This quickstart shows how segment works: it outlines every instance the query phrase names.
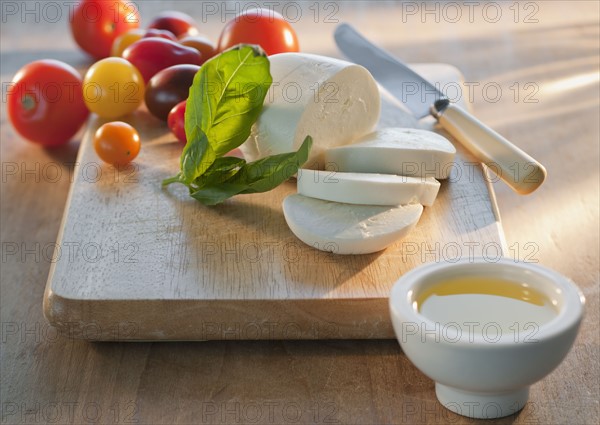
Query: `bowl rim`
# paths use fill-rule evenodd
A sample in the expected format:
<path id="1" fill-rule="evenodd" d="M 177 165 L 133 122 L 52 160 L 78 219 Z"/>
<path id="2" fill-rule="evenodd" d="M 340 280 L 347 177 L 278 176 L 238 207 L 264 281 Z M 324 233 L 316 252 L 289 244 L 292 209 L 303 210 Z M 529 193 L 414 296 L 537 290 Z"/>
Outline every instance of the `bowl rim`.
<path id="1" fill-rule="evenodd" d="M 578 326 L 583 317 L 585 301 L 584 295 L 574 282 L 552 269 L 533 263 L 522 262 L 505 257 L 493 260 L 482 257 L 474 257 L 453 262 L 426 263 L 411 270 L 396 281 L 391 290 L 389 301 L 390 315 L 394 318 L 404 317 L 401 321 L 419 323 L 423 325 L 428 330 L 423 337 L 421 330 L 421 342 L 441 342 L 459 345 L 477 346 L 477 348 L 522 345 L 529 343 L 538 343 L 561 335 Z M 562 296 L 564 300 L 563 307 L 553 319 L 539 326 L 533 341 L 522 341 L 520 337 L 515 341 L 515 333 L 507 333 L 500 336 L 497 340 L 489 341 L 480 333 L 459 334 L 457 338 L 450 341 L 437 337 L 432 329 L 436 329 L 439 324 L 417 311 L 409 300 L 412 296 L 412 289 L 428 277 L 443 270 L 449 270 L 477 268 L 479 272 L 483 270 L 481 266 L 490 267 L 490 271 L 502 267 L 529 273 L 534 273 L 550 282 L 562 291 Z M 403 344 L 402 338 L 398 335 L 399 342 Z"/>

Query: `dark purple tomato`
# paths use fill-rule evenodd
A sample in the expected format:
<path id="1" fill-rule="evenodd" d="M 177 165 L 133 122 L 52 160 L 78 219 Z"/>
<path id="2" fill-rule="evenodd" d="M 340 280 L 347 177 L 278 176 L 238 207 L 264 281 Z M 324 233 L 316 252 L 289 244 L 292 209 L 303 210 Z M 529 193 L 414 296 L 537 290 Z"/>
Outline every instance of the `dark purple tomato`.
<path id="1" fill-rule="evenodd" d="M 193 82 L 194 77 L 201 67 L 194 65 L 185 64 L 183 65 L 176 65 L 162 70 L 152 77 L 146 88 L 145 97 L 146 106 L 153 115 L 162 120 L 167 121 L 168 116 L 171 109 L 181 102 L 187 100 L 189 93 L 189 89 Z"/>
<path id="2" fill-rule="evenodd" d="M 123 57 L 133 64 L 141 73 L 146 84 L 158 72 L 169 67 L 180 64 L 188 64 L 201 65 L 203 61 L 199 51 L 191 47 L 187 47 L 175 42 L 165 39 L 157 37 L 143 38 L 129 46 L 123 53 Z"/>

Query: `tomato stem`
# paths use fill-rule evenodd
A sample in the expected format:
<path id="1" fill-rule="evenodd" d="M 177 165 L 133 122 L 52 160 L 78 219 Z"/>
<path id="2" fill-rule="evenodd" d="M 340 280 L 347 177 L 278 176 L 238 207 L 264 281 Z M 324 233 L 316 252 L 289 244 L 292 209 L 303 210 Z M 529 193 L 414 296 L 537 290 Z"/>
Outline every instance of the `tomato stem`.
<path id="1" fill-rule="evenodd" d="M 27 110 L 25 111 L 30 111 L 34 109 L 36 105 L 36 101 L 34 97 L 32 95 L 28 94 L 24 96 L 23 95 L 22 101 L 23 109 Z"/>

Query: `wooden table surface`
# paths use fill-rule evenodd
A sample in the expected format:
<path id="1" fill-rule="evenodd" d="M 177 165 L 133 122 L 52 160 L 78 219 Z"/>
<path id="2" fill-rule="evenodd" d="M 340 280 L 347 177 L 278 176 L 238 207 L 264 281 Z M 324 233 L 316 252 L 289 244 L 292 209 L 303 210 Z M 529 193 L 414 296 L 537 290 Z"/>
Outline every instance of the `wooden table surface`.
<path id="1" fill-rule="evenodd" d="M 351 423 L 356 424 L 475 423 L 448 412 L 435 401 L 434 385 L 406 359 L 395 341 L 310 341 L 171 343 L 90 343 L 59 335 L 46 324 L 42 314 L 42 298 L 78 147 L 77 139 L 61 149 L 45 150 L 22 141 L 7 121 L 5 105 L 6 84 L 21 66 L 35 59 L 56 57 L 83 69 L 88 63 L 70 38 L 65 17 L 68 2 L 2 2 L 1 51 L 2 106 L 1 110 L 1 292 L 0 389 L 1 423 L 130 423 L 153 424 L 180 423 Z M 285 7 L 288 18 L 295 19 L 300 5 L 302 14 L 296 25 L 304 50 L 338 56 L 331 35 L 336 21 L 351 21 L 377 42 L 408 62 L 445 62 L 459 66 L 472 88 L 475 114 L 547 166 L 549 177 L 542 188 L 528 197 L 517 196 L 500 182 L 495 187 L 511 257 L 547 265 L 572 278 L 587 296 L 586 317 L 573 349 L 557 370 L 532 387 L 530 401 L 522 412 L 496 423 L 594 424 L 599 422 L 599 156 L 599 2 L 540 1 L 536 2 L 427 3 L 297 2 Z M 235 2 L 139 2 L 143 20 L 147 22 L 158 9 L 176 7 L 195 15 L 212 38 L 217 38 L 223 14 L 235 12 Z M 281 10 L 285 3 L 274 2 L 276 9 Z"/>

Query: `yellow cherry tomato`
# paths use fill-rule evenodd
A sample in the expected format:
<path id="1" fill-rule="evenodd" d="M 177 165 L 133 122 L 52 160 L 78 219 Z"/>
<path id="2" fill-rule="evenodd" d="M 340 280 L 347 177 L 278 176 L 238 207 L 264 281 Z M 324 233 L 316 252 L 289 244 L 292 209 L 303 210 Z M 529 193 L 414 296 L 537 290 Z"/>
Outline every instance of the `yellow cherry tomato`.
<path id="1" fill-rule="evenodd" d="M 144 98 L 145 86 L 143 78 L 139 71 L 129 62 L 122 58 L 110 57 L 97 62 L 88 69 L 83 82 L 83 90 L 84 100 L 89 110 L 106 119 L 114 119 L 132 112 L 140 105 Z"/>
<path id="2" fill-rule="evenodd" d="M 123 122 L 115 121 L 103 125 L 96 131 L 94 139 L 94 148 L 97 154 L 103 161 L 116 166 L 125 165 L 135 159 L 139 153 L 141 144 L 139 135 L 135 128 L 128 124 Z"/>
<path id="3" fill-rule="evenodd" d="M 146 30 L 137 28 L 139 29 L 134 29 L 122 34 L 114 40 L 111 50 L 111 56 L 116 57 L 122 57 L 122 54 L 125 49 L 135 42 L 141 39 L 145 34 Z"/>

